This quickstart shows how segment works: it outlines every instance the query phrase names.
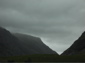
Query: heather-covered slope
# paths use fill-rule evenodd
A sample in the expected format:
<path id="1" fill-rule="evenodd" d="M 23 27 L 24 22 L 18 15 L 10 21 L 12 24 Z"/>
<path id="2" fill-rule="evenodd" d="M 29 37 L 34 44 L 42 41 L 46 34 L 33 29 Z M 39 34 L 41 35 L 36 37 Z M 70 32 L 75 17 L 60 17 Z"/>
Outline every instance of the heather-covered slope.
<path id="1" fill-rule="evenodd" d="M 85 54 L 85 32 L 83 32 L 81 36 L 80 36 L 78 40 L 77 40 L 72 44 L 73 45 L 61 54 L 63 55 L 70 55 L 81 54 Z"/>

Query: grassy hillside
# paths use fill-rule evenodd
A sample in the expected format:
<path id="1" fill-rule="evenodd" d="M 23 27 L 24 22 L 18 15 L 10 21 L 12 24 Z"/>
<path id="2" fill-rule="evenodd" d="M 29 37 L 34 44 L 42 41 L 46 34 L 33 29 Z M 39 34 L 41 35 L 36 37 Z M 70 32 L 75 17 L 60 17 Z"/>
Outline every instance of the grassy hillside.
<path id="1" fill-rule="evenodd" d="M 85 55 L 78 55 L 64 56 L 59 56 L 55 54 L 38 54 L 34 55 L 30 55 L 24 56 L 19 56 L 5 57 L 0 57 L 0 61 L 11 62 L 85 62 Z"/>

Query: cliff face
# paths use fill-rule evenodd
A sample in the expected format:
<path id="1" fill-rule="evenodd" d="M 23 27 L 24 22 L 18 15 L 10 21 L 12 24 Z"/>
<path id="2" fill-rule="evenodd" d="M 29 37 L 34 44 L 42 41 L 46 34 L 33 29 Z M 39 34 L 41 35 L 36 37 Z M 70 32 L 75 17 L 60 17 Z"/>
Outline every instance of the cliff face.
<path id="1" fill-rule="evenodd" d="M 80 35 L 79 39 L 74 42 L 71 46 L 72 47 L 70 47 L 60 55 L 70 55 L 81 54 L 85 54 L 85 32 L 83 32 L 81 36 Z"/>
<path id="2" fill-rule="evenodd" d="M 27 35 L 21 34 L 12 34 L 7 30 L 3 28 L 0 27 L 0 56 L 13 56 L 22 55 L 35 54 L 58 54 L 52 50 L 41 41 L 40 38 L 35 37 Z"/>

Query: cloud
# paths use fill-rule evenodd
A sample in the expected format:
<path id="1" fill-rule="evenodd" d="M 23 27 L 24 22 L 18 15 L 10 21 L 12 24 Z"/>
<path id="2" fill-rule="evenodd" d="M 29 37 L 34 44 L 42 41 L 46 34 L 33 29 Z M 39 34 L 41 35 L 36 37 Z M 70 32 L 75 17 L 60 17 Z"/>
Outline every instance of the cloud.
<path id="1" fill-rule="evenodd" d="M 67 47 L 71 45 L 74 41 L 75 40 L 78 38 L 85 29 L 84 30 L 85 24 L 85 1 L 83 0 L 0 0 L 0 26 L 4 27 L 13 32 L 17 32 L 29 34 L 41 37 L 43 39 L 44 43 L 48 43 L 46 44 L 50 46 L 50 47 L 58 52 L 60 52 L 64 51 L 66 49 L 65 45 L 67 45 Z M 62 50 L 60 51 L 58 50 L 59 47 Z M 51 47 L 51 44 L 56 44 L 56 45 L 52 45 Z M 57 45 L 63 45 L 61 46 L 63 47 L 59 46 Z"/>

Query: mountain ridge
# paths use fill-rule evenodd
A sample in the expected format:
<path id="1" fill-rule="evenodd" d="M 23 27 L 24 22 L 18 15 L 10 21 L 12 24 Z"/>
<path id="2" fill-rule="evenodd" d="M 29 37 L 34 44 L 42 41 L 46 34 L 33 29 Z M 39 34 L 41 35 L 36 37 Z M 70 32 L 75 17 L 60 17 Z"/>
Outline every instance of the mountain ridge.
<path id="1" fill-rule="evenodd" d="M 85 49 L 85 31 L 81 34 L 81 36 L 66 50 L 61 55 L 75 55 L 75 54 L 80 54 L 82 52 L 82 54 L 84 54 L 83 52 L 85 52 L 84 48 Z M 84 51 L 82 52 L 82 51 Z"/>
<path id="2" fill-rule="evenodd" d="M 49 47 L 42 42 L 42 40 L 39 38 L 38 37 L 30 36 L 30 35 L 26 35 L 26 34 L 20 34 L 20 33 L 16 33 L 16 34 L 14 34 L 15 36 L 22 41 L 23 41 L 23 44 L 26 44 L 24 42 L 28 43 L 27 46 L 30 46 L 32 48 L 36 50 L 37 48 L 41 50 L 39 52 L 41 52 L 41 53 L 46 53 L 47 54 L 48 51 L 51 52 L 51 54 L 55 54 L 51 52 L 52 49 L 50 49 Z M 33 45 L 36 45 L 37 47 L 34 46 L 34 48 Z M 38 46 L 38 43 L 40 46 Z M 32 42 L 33 44 L 31 44 Z M 48 54 L 50 54 L 49 52 Z M 46 49 L 46 48 L 48 48 Z M 29 42 L 30 41 L 30 42 Z M 30 44 L 30 45 L 29 45 Z M 45 45 L 45 46 L 44 45 Z M 48 51 L 47 50 L 48 50 Z M 46 52 L 47 51 L 47 52 Z"/>
<path id="3" fill-rule="evenodd" d="M 46 45 L 43 43 L 40 38 L 37 37 L 34 37 L 29 35 L 24 35 L 24 34 L 21 34 L 21 37 L 20 36 L 16 36 L 7 30 L 1 27 L 0 27 L 0 56 L 17 56 L 17 55 L 28 55 L 28 54 L 57 54 L 58 55 L 56 52 L 51 49 L 49 47 L 46 47 Z M 27 41 L 30 42 L 29 44 L 26 42 L 24 41 L 26 39 Z M 49 50 L 49 51 L 45 52 L 45 50 L 42 50 L 46 48 L 46 50 Z M 40 43 L 44 45 L 40 46 L 39 42 Z M 38 45 L 33 44 L 36 42 Z M 29 39 L 26 37 L 29 36 Z M 36 49 L 33 49 L 32 46 Z M 29 45 L 32 45 L 31 47 Z M 23 35 L 24 35 L 24 38 Z M 32 39 L 34 39 L 32 40 Z M 31 42 L 33 42 L 31 43 Z M 41 47 L 39 48 L 39 47 Z M 22 37 L 22 38 L 21 38 Z M 35 39 L 35 40 L 34 40 Z M 28 44 L 28 45 L 27 45 Z M 35 47 L 34 47 L 35 46 Z M 44 48 L 45 47 L 45 48 Z M 39 50 L 39 51 L 38 51 Z M 40 51 L 40 52 L 39 52 Z"/>

